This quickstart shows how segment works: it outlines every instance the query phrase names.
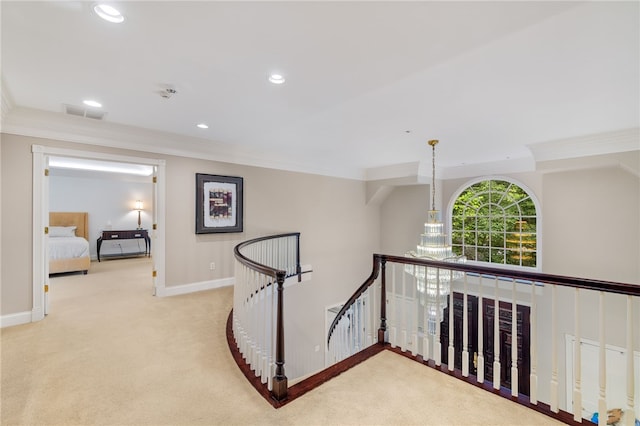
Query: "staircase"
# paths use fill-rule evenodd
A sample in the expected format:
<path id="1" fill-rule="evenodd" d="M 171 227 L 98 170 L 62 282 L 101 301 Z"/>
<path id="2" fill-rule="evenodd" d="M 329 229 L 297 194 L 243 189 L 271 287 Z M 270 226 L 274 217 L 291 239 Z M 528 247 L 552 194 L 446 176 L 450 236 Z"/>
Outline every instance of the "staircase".
<path id="1" fill-rule="evenodd" d="M 276 407 L 281 406 L 382 350 L 389 350 L 569 424 L 606 423 L 609 410 L 620 408 L 623 414 L 619 425 L 634 426 L 638 414 L 640 377 L 640 285 L 618 283 L 404 257 L 374 254 L 371 274 L 344 304 L 331 325 L 327 338 L 327 351 L 330 367 L 289 387 L 284 370 L 284 340 L 281 331 L 286 320 L 281 297 L 286 278 L 300 281 L 299 234 L 285 234 L 236 247 L 236 296 L 228 330 L 231 349 L 240 354 L 236 359 L 257 388 Z M 449 294 L 429 294 L 417 284 L 417 277 L 433 274 L 451 284 Z M 258 243 L 263 247 L 249 249 Z"/>

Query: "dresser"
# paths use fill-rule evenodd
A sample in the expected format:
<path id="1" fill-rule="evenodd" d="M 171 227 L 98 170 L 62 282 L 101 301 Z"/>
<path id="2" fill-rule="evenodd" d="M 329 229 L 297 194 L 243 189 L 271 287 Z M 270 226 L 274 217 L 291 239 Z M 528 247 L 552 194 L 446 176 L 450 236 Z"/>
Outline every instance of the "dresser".
<path id="1" fill-rule="evenodd" d="M 133 239 L 144 239 L 145 243 L 145 251 L 138 253 L 128 253 L 118 256 L 128 256 L 141 255 L 150 256 L 151 252 L 151 242 L 147 229 L 138 229 L 136 230 L 112 230 L 102 231 L 102 235 L 97 239 L 97 257 L 99 262 L 101 259 L 100 254 L 102 243 L 106 241 L 128 240 Z"/>

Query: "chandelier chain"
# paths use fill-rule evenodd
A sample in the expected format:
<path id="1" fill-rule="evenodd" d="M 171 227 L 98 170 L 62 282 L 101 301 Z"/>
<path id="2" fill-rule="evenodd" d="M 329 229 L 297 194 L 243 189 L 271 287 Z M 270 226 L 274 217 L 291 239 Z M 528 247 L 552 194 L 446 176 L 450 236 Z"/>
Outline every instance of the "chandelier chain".
<path id="1" fill-rule="evenodd" d="M 436 210 L 435 203 L 435 195 L 436 191 L 435 186 L 435 145 L 437 145 L 438 141 L 439 140 L 429 140 L 428 143 L 432 148 L 432 201 L 431 210 Z"/>

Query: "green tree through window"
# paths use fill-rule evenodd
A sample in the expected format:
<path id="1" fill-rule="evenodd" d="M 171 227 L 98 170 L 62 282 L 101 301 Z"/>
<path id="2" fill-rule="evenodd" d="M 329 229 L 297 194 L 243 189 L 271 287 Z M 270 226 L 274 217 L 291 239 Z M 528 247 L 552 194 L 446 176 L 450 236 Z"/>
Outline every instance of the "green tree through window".
<path id="1" fill-rule="evenodd" d="M 467 259 L 485 262 L 530 267 L 537 267 L 537 215 L 535 203 L 526 191 L 516 184 L 502 180 L 485 180 L 471 185 L 460 193 L 452 208 L 452 247 L 455 254 L 466 255 Z"/>

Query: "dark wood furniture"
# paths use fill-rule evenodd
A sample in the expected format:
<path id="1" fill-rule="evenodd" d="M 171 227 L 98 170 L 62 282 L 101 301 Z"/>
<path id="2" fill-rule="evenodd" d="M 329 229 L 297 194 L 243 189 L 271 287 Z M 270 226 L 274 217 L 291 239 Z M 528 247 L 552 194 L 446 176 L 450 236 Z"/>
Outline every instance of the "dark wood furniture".
<path id="1" fill-rule="evenodd" d="M 100 262 L 100 254 L 101 246 L 103 241 L 109 241 L 133 239 L 144 239 L 145 243 L 145 253 L 128 253 L 123 256 L 130 256 L 138 254 L 143 254 L 146 256 L 150 256 L 151 250 L 151 242 L 147 229 L 139 229 L 137 230 L 114 230 L 102 231 L 102 235 L 97 239 L 97 257 Z"/>

